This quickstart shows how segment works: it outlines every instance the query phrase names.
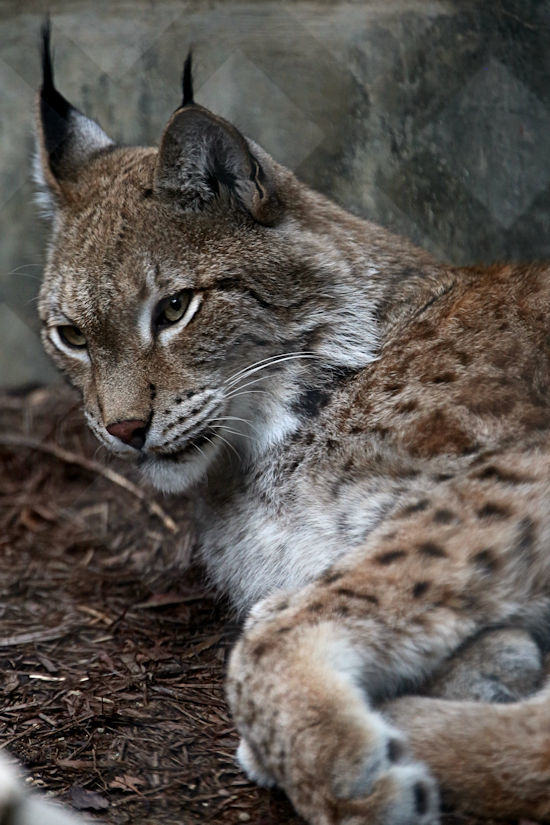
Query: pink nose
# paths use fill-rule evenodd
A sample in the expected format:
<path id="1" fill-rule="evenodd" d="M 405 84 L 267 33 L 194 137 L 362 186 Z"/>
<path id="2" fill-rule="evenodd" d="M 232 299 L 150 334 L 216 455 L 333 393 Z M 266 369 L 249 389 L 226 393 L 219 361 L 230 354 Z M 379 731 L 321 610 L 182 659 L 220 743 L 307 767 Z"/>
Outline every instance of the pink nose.
<path id="1" fill-rule="evenodd" d="M 141 449 L 145 442 L 146 436 L 147 422 L 140 420 L 125 420 L 108 425 L 106 428 L 109 433 L 123 442 L 137 449 Z"/>

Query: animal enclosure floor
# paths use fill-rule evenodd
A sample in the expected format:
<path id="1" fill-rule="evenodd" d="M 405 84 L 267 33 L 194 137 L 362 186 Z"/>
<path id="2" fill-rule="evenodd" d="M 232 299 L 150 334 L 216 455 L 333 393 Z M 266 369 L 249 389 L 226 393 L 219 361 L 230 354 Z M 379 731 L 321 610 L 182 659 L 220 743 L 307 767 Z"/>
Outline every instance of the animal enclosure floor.
<path id="1" fill-rule="evenodd" d="M 238 631 L 227 609 L 205 589 L 200 571 L 189 563 L 193 540 L 187 502 L 157 497 L 135 484 L 140 479 L 130 465 L 113 463 L 86 431 L 76 398 L 69 390 L 36 390 L 25 393 L 0 395 L 0 746 L 21 761 L 33 786 L 106 823 L 142 825 L 180 825 L 238 823 L 260 825 L 298 825 L 300 821 L 282 793 L 261 790 L 249 783 L 235 765 L 234 755 L 238 740 L 225 704 L 223 682 L 226 658 Z M 474 819 L 448 815 L 446 825 L 474 825 Z"/>

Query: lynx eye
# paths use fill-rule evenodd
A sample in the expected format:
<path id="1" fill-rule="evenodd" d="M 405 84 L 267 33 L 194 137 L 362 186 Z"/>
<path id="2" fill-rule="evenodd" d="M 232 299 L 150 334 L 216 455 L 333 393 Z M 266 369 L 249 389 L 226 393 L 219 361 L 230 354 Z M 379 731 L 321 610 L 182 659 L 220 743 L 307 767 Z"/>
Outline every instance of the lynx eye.
<path id="1" fill-rule="evenodd" d="M 58 326 L 57 329 L 60 339 L 68 346 L 74 348 L 83 348 L 87 346 L 86 336 L 76 327 L 71 325 Z"/>
<path id="2" fill-rule="evenodd" d="M 191 293 L 188 291 L 182 291 L 159 302 L 154 317 L 154 324 L 157 329 L 172 325 L 181 320 L 185 314 L 191 300 Z"/>

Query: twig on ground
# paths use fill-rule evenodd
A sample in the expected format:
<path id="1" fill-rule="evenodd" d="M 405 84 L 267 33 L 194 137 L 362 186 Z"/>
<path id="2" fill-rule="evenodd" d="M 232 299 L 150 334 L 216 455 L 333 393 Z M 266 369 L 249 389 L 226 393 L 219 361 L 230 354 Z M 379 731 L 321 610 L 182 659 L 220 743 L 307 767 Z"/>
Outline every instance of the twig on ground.
<path id="1" fill-rule="evenodd" d="M 150 499 L 148 494 L 123 476 L 110 468 L 102 465 L 97 462 L 52 443 L 46 443 L 22 436 L 12 435 L 1 435 L 0 440 L 0 446 L 20 447 L 47 453 L 66 463 L 76 465 L 90 472 L 99 474 L 114 484 L 124 489 L 144 503 L 150 513 L 159 519 L 167 530 L 174 534 L 178 533 L 178 527 L 174 521 L 160 506 L 155 500 Z"/>

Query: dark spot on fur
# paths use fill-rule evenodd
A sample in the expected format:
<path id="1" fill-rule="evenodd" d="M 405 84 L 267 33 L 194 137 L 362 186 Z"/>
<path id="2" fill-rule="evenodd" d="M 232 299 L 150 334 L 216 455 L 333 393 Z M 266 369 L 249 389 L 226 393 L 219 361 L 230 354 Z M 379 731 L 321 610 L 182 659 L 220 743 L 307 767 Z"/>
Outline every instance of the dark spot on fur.
<path id="1" fill-rule="evenodd" d="M 309 613 L 317 613 L 321 612 L 324 608 L 324 604 L 319 601 L 315 601 L 317 602 L 310 603 L 306 608 Z"/>
<path id="2" fill-rule="evenodd" d="M 453 474 L 449 473 L 439 473 L 434 476 L 434 480 L 437 482 L 443 482 L 449 480 L 453 478 Z"/>
<path id="3" fill-rule="evenodd" d="M 419 598 L 424 595 L 431 585 L 427 581 L 416 582 L 413 587 L 412 594 L 414 598 Z"/>
<path id="4" fill-rule="evenodd" d="M 384 388 L 384 392 L 390 395 L 396 395 L 403 390 L 403 383 L 393 383 L 385 386 Z"/>
<path id="5" fill-rule="evenodd" d="M 450 523 L 455 520 L 456 516 L 451 510 L 444 508 L 436 510 L 433 516 L 433 522 L 442 525 L 446 525 Z"/>
<path id="6" fill-rule="evenodd" d="M 422 499 L 414 503 L 405 507 L 400 511 L 399 516 L 404 517 L 423 511 L 427 509 L 430 503 L 428 499 Z"/>
<path id="7" fill-rule="evenodd" d="M 174 402 L 176 404 L 181 404 L 183 400 L 181 397 L 177 397 Z"/>
<path id="8" fill-rule="evenodd" d="M 193 390 L 188 390 L 185 394 L 186 398 L 188 399 L 192 397 L 195 393 L 195 391 Z"/>
<path id="9" fill-rule="evenodd" d="M 432 542 L 425 542 L 418 545 L 417 548 L 420 553 L 426 556 L 433 558 L 445 558 L 446 554 L 443 548 L 436 544 Z"/>
<path id="10" fill-rule="evenodd" d="M 400 559 L 404 558 L 407 554 L 405 550 L 400 549 L 396 549 L 379 554 L 380 555 L 375 556 L 375 561 L 382 565 L 388 565 Z"/>
<path id="11" fill-rule="evenodd" d="M 328 570 L 321 578 L 321 581 L 327 585 L 332 584 L 337 581 L 344 577 L 344 573 L 336 571 L 332 571 Z"/>
<path id="12" fill-rule="evenodd" d="M 478 518 L 507 518 L 510 516 L 510 512 L 508 508 L 493 502 L 486 502 L 477 512 Z"/>
<path id="13" fill-rule="evenodd" d="M 429 796 L 426 787 L 420 783 L 417 783 L 414 787 L 414 796 L 416 813 L 421 816 L 425 815 L 428 809 Z"/>
<path id="14" fill-rule="evenodd" d="M 285 634 L 291 631 L 293 627 L 289 626 L 283 626 L 277 630 L 277 633 L 281 635 Z"/>
<path id="15" fill-rule="evenodd" d="M 455 356 L 462 366 L 469 366 L 471 362 L 471 355 L 463 351 L 459 351 L 455 351 Z"/>
<path id="16" fill-rule="evenodd" d="M 387 755 L 389 763 L 394 763 L 400 760 L 404 753 L 404 748 L 402 743 L 398 740 L 392 739 L 394 740 L 389 740 L 387 748 Z"/>
<path id="17" fill-rule="evenodd" d="M 504 470 L 493 465 L 489 465 L 479 472 L 475 477 L 480 480 L 490 480 L 513 485 L 532 482 L 531 478 L 506 470 Z"/>
<path id="18" fill-rule="evenodd" d="M 418 402 L 416 400 L 412 400 L 398 405 L 396 408 L 397 413 L 405 414 L 410 413 L 416 410 L 418 406 Z"/>
<path id="19" fill-rule="evenodd" d="M 437 376 L 432 379 L 434 384 L 450 383 L 456 380 L 456 375 L 451 372 L 446 372 Z"/>
<path id="20" fill-rule="evenodd" d="M 348 617 L 350 612 L 348 607 L 344 605 L 340 605 L 335 612 L 339 615 L 343 617 Z"/>
<path id="21" fill-rule="evenodd" d="M 356 599 L 362 600 L 374 605 L 378 605 L 378 598 L 371 594 L 358 592 L 347 588 L 337 588 L 336 594 L 347 598 Z"/>
<path id="22" fill-rule="evenodd" d="M 304 442 L 306 446 L 310 446 L 313 442 L 316 436 L 312 433 L 308 433 L 304 440 Z"/>
<path id="23" fill-rule="evenodd" d="M 413 334 L 415 339 L 427 339 L 432 338 L 436 335 L 436 331 L 434 327 L 430 322 L 426 321 L 421 321 L 414 325 Z"/>
<path id="24" fill-rule="evenodd" d="M 142 190 L 142 194 L 143 198 L 147 199 L 152 197 L 153 195 L 153 189 L 151 188 L 145 188 Z"/>
<path id="25" fill-rule="evenodd" d="M 149 385 L 150 395 L 151 400 L 154 400 L 156 397 L 156 387 L 154 384 L 150 383 Z"/>
<path id="26" fill-rule="evenodd" d="M 282 601 L 276 605 L 275 609 L 278 611 L 283 611 L 287 609 L 289 605 L 289 604 L 288 600 L 284 600 Z"/>
<path id="27" fill-rule="evenodd" d="M 293 404 L 292 408 L 295 413 L 299 415 L 304 415 L 309 418 L 313 418 L 318 416 L 322 408 L 327 404 L 330 399 L 330 394 L 328 391 L 314 388 L 310 388 L 303 392 Z"/>
<path id="28" fill-rule="evenodd" d="M 354 464 L 354 462 L 353 458 L 351 458 L 346 461 L 344 465 L 343 470 L 345 473 L 349 473 L 353 468 Z"/>
<path id="29" fill-rule="evenodd" d="M 489 549 L 483 549 L 475 554 L 473 557 L 473 561 L 476 567 L 480 569 L 481 571 L 489 574 L 494 573 L 498 566 L 498 564 L 492 553 Z"/>
<path id="30" fill-rule="evenodd" d="M 261 641 L 252 648 L 250 652 L 251 656 L 255 659 L 259 659 L 269 652 L 274 649 L 274 644 L 271 642 Z"/>

